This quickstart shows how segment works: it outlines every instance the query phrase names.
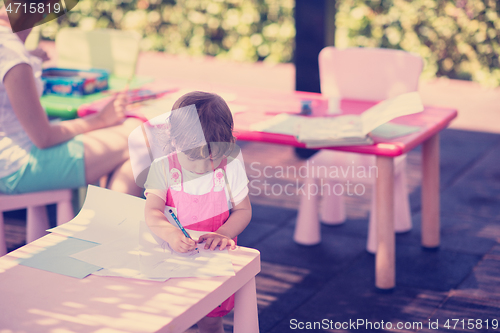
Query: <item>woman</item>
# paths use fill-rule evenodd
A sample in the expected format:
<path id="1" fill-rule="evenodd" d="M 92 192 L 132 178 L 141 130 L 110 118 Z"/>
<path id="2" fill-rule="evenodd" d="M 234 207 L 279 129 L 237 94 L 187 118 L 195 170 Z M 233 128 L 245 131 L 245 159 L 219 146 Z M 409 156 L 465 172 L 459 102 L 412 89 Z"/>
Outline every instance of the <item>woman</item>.
<path id="1" fill-rule="evenodd" d="M 42 89 L 41 76 L 41 60 L 31 55 L 23 46 L 30 29 L 13 33 L 10 25 L 5 6 L 0 9 L 0 193 L 20 193 L 65 188 L 74 188 L 94 183 L 104 175 L 111 174 L 107 187 L 113 190 L 140 196 L 142 191 L 134 182 L 128 154 L 128 134 L 142 123 L 136 119 L 125 119 L 126 97 L 122 94 L 104 108 L 100 113 L 84 118 L 58 122 L 50 122 L 40 103 Z"/>

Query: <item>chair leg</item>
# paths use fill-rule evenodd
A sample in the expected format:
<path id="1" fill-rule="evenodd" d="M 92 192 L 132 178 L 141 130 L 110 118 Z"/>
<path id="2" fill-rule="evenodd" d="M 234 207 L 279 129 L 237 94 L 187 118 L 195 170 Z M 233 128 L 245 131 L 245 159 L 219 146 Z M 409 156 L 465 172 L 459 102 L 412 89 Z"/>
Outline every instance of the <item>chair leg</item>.
<path id="1" fill-rule="evenodd" d="M 26 243 L 29 243 L 47 234 L 46 230 L 49 228 L 49 224 L 46 207 L 44 205 L 42 206 L 27 207 L 27 228 Z"/>
<path id="2" fill-rule="evenodd" d="M 6 254 L 7 253 L 6 238 L 5 240 L 4 225 L 3 212 L 0 212 L 0 256 L 2 256 Z"/>
<path id="3" fill-rule="evenodd" d="M 293 238 L 295 242 L 304 245 L 314 245 L 320 243 L 321 239 L 320 229 L 320 225 L 318 217 L 318 207 L 319 201 L 317 180 L 312 178 L 306 178 L 304 186 L 305 192 L 300 199 L 300 204 Z M 314 188 L 314 183 L 316 186 L 316 193 L 309 192 L 310 188 Z"/>
<path id="4" fill-rule="evenodd" d="M 395 176 L 394 194 L 395 204 L 395 232 L 399 233 L 406 232 L 412 229 L 411 211 L 409 201 L 406 174 L 403 169 L 400 173 Z"/>
<path id="5" fill-rule="evenodd" d="M 320 206 L 320 214 L 322 223 L 330 225 L 336 225 L 344 223 L 346 219 L 345 202 L 343 195 L 339 195 L 335 194 L 335 185 L 340 183 L 329 180 L 324 181 L 330 186 L 328 191 L 323 191 L 322 202 Z"/>
<path id="6" fill-rule="evenodd" d="M 74 213 L 71 201 L 63 201 L 57 203 L 57 225 L 60 225 L 69 221 L 73 219 L 74 217 Z"/>

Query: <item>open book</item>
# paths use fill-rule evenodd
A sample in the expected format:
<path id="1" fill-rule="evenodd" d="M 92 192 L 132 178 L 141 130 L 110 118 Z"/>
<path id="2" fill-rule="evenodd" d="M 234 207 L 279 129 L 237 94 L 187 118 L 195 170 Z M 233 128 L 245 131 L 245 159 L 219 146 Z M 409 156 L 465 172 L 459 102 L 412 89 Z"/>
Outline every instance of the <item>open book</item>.
<path id="1" fill-rule="evenodd" d="M 337 146 L 346 145 L 360 145 L 373 143 L 368 134 L 377 127 L 390 121 L 398 117 L 423 111 L 423 107 L 421 99 L 418 92 L 411 92 L 380 102 L 359 115 L 344 115 L 333 117 L 308 117 L 285 114 L 278 115 L 269 120 L 251 125 L 251 129 L 257 131 L 276 133 L 296 136 L 298 141 L 305 143 L 307 147 Z"/>

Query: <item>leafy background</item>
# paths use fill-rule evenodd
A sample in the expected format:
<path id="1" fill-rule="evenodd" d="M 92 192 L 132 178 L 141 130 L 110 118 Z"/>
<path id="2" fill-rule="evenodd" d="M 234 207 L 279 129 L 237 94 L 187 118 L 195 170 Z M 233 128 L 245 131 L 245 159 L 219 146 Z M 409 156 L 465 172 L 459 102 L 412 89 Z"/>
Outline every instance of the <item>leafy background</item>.
<path id="1" fill-rule="evenodd" d="M 79 4 L 68 15 L 48 24 L 44 25 L 42 33 L 45 38 L 53 39 L 58 28 L 64 26 L 78 26 L 84 29 L 107 28 L 129 29 L 138 31 L 144 37 L 142 45 L 143 50 L 165 51 L 172 54 L 209 55 L 240 61 L 255 61 L 262 60 L 276 63 L 281 62 L 288 62 L 292 60 L 295 31 L 293 15 L 294 0 L 142 0 L 80 0 Z"/>
<path id="2" fill-rule="evenodd" d="M 292 62 L 295 31 L 293 15 L 295 0 L 81 0 L 71 13 L 43 26 L 42 33 L 44 38 L 52 39 L 60 26 L 78 26 L 84 29 L 105 28 L 131 29 L 140 32 L 144 38 L 142 46 L 144 50 L 164 51 L 173 54 L 183 54 L 195 56 L 208 55 L 239 61 Z M 457 79 L 474 80 L 486 86 L 498 86 L 500 82 L 500 7 L 495 0 L 459 0 L 453 1 L 431 0 L 337 0 L 336 31 L 336 47 L 360 46 L 401 49 L 420 54 L 425 62 L 424 77 L 442 76 Z"/>
<path id="3" fill-rule="evenodd" d="M 412 1 L 400 0 L 373 0 L 369 1 L 351 0 L 343 0 L 338 3 L 336 42 L 337 47 L 355 46 L 365 46 L 401 49 L 421 55 L 425 62 L 424 75 L 428 77 L 441 76 L 457 79 L 473 80 L 488 86 L 498 86 L 500 82 L 499 56 L 500 52 L 500 8 L 496 0 L 462 0 L 450 1 L 416 0 Z"/>

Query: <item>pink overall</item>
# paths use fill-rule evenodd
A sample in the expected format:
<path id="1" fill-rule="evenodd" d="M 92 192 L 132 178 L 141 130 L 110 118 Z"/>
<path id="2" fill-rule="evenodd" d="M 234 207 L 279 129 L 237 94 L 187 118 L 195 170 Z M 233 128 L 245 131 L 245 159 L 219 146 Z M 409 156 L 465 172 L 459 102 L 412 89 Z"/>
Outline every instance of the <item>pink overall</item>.
<path id="1" fill-rule="evenodd" d="M 201 195 L 194 195 L 185 193 L 182 180 L 182 168 L 175 153 L 168 156 L 169 168 L 169 188 L 167 192 L 166 205 L 177 208 L 177 216 L 182 225 L 188 229 L 200 231 L 214 232 L 225 223 L 229 216 L 229 212 L 227 200 L 225 192 L 225 174 L 227 160 L 223 159 L 219 166 L 214 172 L 213 185 L 209 193 Z M 221 317 L 229 313 L 234 306 L 234 295 L 233 295 L 225 301 L 206 316 L 213 317 Z"/>

